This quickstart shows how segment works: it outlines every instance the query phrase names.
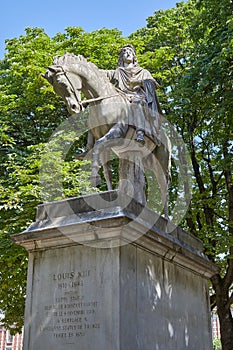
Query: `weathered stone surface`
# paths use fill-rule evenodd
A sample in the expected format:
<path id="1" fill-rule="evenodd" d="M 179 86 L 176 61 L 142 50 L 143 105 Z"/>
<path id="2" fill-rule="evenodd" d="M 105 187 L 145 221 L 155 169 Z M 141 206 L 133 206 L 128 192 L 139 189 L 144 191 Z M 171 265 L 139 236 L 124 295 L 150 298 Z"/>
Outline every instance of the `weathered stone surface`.
<path id="1" fill-rule="evenodd" d="M 128 195 L 135 199 L 138 202 L 146 206 L 145 182 L 145 175 L 143 163 L 142 158 L 140 152 L 126 152 L 124 156 L 120 161 L 119 172 L 119 191 Z"/>
<path id="2" fill-rule="evenodd" d="M 134 201 L 130 202 L 113 191 L 113 192 L 68 200 L 45 204 L 38 208 L 37 221 L 21 234 L 14 236 L 14 240 L 29 249 L 29 261 L 24 350 L 40 350 L 45 349 L 54 350 L 73 349 L 90 350 L 123 350 L 172 350 L 177 349 L 202 350 L 211 349 L 211 339 L 208 292 L 208 278 L 218 271 L 215 266 L 208 261 L 201 251 L 201 243 L 194 237 L 184 238 L 188 234 L 178 228 L 171 231 L 172 224 L 158 216 L 154 216 L 155 224 L 151 226 L 153 212 L 144 209 Z"/>
<path id="3" fill-rule="evenodd" d="M 113 264 L 116 260 L 117 251 L 96 249 L 79 245 L 60 249 L 47 250 L 33 253 L 33 274 L 29 280 L 30 286 L 28 292 L 31 296 L 26 314 L 25 337 L 24 348 L 36 350 L 47 349 L 53 350 L 75 349 L 99 349 L 111 349 L 112 345 L 118 342 L 117 332 L 119 312 L 116 308 L 120 306 L 114 302 L 119 299 L 119 281 L 118 270 L 114 268 Z"/>
<path id="4" fill-rule="evenodd" d="M 76 55 L 67 53 L 63 56 L 54 57 L 53 65 L 48 68 L 44 76 L 53 87 L 55 92 L 63 99 L 70 114 L 80 114 L 86 104 L 90 104 L 88 112 L 88 139 L 87 150 L 93 149 L 91 181 L 92 186 L 99 186 L 101 179 L 98 172 L 101 165 L 103 166 L 103 172 L 108 190 L 112 190 L 111 175 L 108 159 L 111 148 L 118 156 L 121 164 L 119 174 L 120 183 L 128 194 L 134 193 L 135 199 L 144 205 L 146 196 L 145 190 L 143 168 L 154 171 L 160 190 L 160 194 L 164 207 L 164 211 L 168 216 L 168 188 L 170 183 L 171 157 L 171 142 L 162 127 L 162 111 L 159 104 L 156 92 L 159 85 L 149 71 L 139 66 L 135 50 L 132 45 L 123 45 L 119 53 L 118 68 L 114 70 L 101 70 L 94 64 L 88 61 L 81 55 Z M 125 149 L 123 153 L 116 151 L 123 142 Z M 131 158 L 131 149 L 139 155 Z M 125 162 L 124 157 L 126 153 L 131 162 Z M 141 186 L 137 186 L 139 178 L 142 179 Z M 78 159 L 87 156 L 85 151 Z M 121 171 L 125 165 L 128 171 Z M 87 100 L 80 99 L 84 95 Z M 131 165 L 135 158 L 136 164 Z"/>
<path id="5" fill-rule="evenodd" d="M 157 236 L 170 242 L 172 241 L 178 245 L 180 250 L 186 244 L 188 250 L 195 250 L 197 254 L 202 255 L 202 242 L 197 238 L 187 233 L 163 217 L 137 202 L 132 198 L 117 191 L 109 191 L 96 194 L 89 195 L 38 205 L 36 221 L 30 225 L 28 229 L 22 233 L 13 237 L 20 243 L 21 239 L 30 251 L 30 244 L 33 250 L 33 242 L 40 236 L 43 230 L 43 240 L 40 239 L 41 244 L 45 244 L 47 238 L 49 240 L 60 235 L 66 240 L 72 239 L 72 233 L 74 232 L 75 240 L 82 243 L 94 242 L 93 235 L 97 233 L 96 228 L 111 228 L 123 225 L 125 229 L 122 235 L 122 240 L 126 235 L 128 227 L 134 227 L 134 232 L 129 235 L 135 235 L 137 239 L 146 233 L 151 236 L 155 231 Z M 105 237 L 104 230 L 98 230 L 98 243 Z M 75 225 L 75 232 L 73 230 L 73 225 Z M 116 238 L 119 233 L 115 233 Z M 79 235 L 75 234 L 79 231 Z M 59 244 L 55 241 L 55 245 Z"/>

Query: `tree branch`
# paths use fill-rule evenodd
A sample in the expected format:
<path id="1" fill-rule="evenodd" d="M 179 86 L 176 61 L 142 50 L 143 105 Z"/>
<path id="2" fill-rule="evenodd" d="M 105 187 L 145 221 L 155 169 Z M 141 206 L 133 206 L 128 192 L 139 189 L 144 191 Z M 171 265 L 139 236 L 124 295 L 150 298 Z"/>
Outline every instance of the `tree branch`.
<path id="1" fill-rule="evenodd" d="M 216 294 L 214 294 L 210 296 L 210 302 L 211 312 L 216 306 Z"/>

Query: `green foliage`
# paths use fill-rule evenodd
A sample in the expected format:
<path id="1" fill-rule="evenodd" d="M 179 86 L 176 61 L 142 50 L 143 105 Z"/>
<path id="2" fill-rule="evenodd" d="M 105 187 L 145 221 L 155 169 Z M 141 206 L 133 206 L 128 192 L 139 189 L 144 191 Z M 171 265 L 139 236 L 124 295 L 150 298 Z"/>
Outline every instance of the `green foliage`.
<path id="1" fill-rule="evenodd" d="M 213 350 L 222 350 L 221 342 L 220 339 L 216 338 L 214 339 L 213 340 Z"/>
<path id="2" fill-rule="evenodd" d="M 19 332 L 20 333 L 22 328 L 23 322 L 24 309 L 26 290 L 27 262 L 27 257 L 24 249 L 13 244 L 11 240 L 8 235 L 1 233 L 0 256 L 1 271 L 0 282 L 1 286 L 0 293 L 0 308 L 4 315 L 3 325 L 12 330 L 12 334 Z"/>
<path id="3" fill-rule="evenodd" d="M 232 148 L 232 105 L 233 101 L 232 76 L 233 29 L 232 2 L 228 0 L 191 0 L 177 4 L 173 9 L 155 12 L 147 21 L 147 27 L 140 29 L 125 39 L 117 29 L 109 30 L 105 28 L 89 33 L 84 32 L 82 28 L 67 27 L 65 32 L 56 34 L 53 38 L 49 38 L 43 30 L 38 28 L 27 28 L 25 35 L 7 41 L 7 53 L 0 63 L 0 155 L 0 204 L 1 212 L 0 231 L 0 259 L 1 263 L 0 284 L 0 309 L 4 311 L 6 327 L 13 324 L 20 328 L 23 323 L 23 308 L 24 304 L 27 255 L 23 249 L 12 244 L 10 235 L 24 230 L 35 217 L 36 206 L 43 200 L 47 201 L 89 193 L 93 191 L 89 183 L 90 167 L 88 162 L 73 161 L 78 152 L 84 150 L 86 139 L 86 133 L 76 134 L 78 130 L 63 126 L 68 116 L 64 103 L 54 94 L 50 85 L 40 76 L 52 62 L 54 56 L 70 52 L 83 55 L 102 69 L 113 69 L 117 66 L 118 53 L 121 46 L 129 42 L 137 49 L 139 64 L 150 71 L 160 84 L 158 91 L 159 99 L 165 116 L 183 138 L 190 153 L 193 171 L 193 196 L 189 210 L 182 224 L 187 230 L 203 240 L 206 254 L 222 268 L 220 278 L 220 289 L 227 280 L 224 291 L 230 291 L 232 284 L 233 227 Z M 183 189 L 178 188 L 179 171 L 173 158 L 173 179 L 171 191 L 171 207 L 173 210 L 178 191 L 183 191 L 188 198 L 187 187 L 185 183 Z M 117 183 L 117 162 L 113 161 L 113 181 Z M 85 122 L 85 118 L 74 122 L 80 126 Z M 147 177 L 148 186 L 153 180 L 148 172 Z M 152 207 L 159 205 L 149 198 L 149 203 Z M 231 306 L 229 301 L 223 308 Z M 216 293 L 216 285 L 212 285 Z"/>
<path id="4" fill-rule="evenodd" d="M 40 203 L 39 192 L 39 188 L 37 182 L 38 160 L 35 154 L 35 146 L 30 146 L 28 152 L 23 152 L 13 148 L 9 153 L 5 155 L 5 159 L 1 163 L 0 192 L 0 211 L 1 215 L 0 228 L 0 260 L 1 264 L 0 283 L 0 308 L 4 314 L 3 324 L 9 328 L 12 326 L 12 332 L 16 332 L 21 330 L 23 324 L 24 306 L 24 298 L 26 294 L 27 252 L 22 248 L 12 243 L 11 234 L 22 232 L 30 223 L 35 216 L 35 212 L 36 206 Z"/>
<path id="5" fill-rule="evenodd" d="M 26 28 L 26 36 L 22 36 L 18 39 L 12 39 L 7 41 L 7 48 L 8 52 L 3 60 L 0 64 L 0 110 L 2 122 L 8 129 L 8 133 L 13 139 L 17 140 L 17 144 L 27 145 L 36 144 L 50 136 L 50 129 L 56 126 L 64 111 L 59 105 L 51 88 L 47 85 L 42 77 L 45 69 L 51 62 L 54 52 L 51 41 L 42 29 L 34 29 Z"/>
<path id="6" fill-rule="evenodd" d="M 210 0 L 211 5 L 202 7 L 200 2 L 191 1 L 177 4 L 176 8 L 165 11 L 158 11 L 152 16 L 148 18 L 147 28 L 142 28 L 132 35 L 131 39 L 144 38 L 144 47 L 140 55 L 140 63 L 149 69 L 160 82 L 161 87 L 158 91 L 162 108 L 166 117 L 183 137 L 192 158 L 194 179 L 192 204 L 188 213 L 186 228 L 199 237 L 204 241 L 207 255 L 217 262 L 223 262 L 221 254 L 228 254 L 229 248 L 232 244 L 231 232 L 229 230 L 229 193 L 224 175 L 224 170 L 229 169 L 232 158 L 232 146 L 231 141 L 232 120 L 231 116 L 232 106 L 232 50 L 230 50 L 232 38 L 232 28 L 231 23 L 232 15 L 231 6 L 224 7 L 230 2 L 213 4 Z M 222 16 L 216 16 L 216 9 Z M 176 172 L 174 167 L 174 176 Z M 214 13 L 210 12 L 215 9 Z"/>
<path id="7" fill-rule="evenodd" d="M 77 55 L 80 54 L 82 55 L 102 69 L 113 69 L 117 66 L 118 54 L 120 48 L 127 42 L 126 39 L 122 38 L 120 30 L 114 29 L 110 30 L 105 28 L 88 33 L 84 32 L 82 28 L 76 27 L 68 27 L 64 34 L 58 33 L 53 39 L 55 46 L 57 52 L 62 55 L 66 52 L 71 52 Z"/>

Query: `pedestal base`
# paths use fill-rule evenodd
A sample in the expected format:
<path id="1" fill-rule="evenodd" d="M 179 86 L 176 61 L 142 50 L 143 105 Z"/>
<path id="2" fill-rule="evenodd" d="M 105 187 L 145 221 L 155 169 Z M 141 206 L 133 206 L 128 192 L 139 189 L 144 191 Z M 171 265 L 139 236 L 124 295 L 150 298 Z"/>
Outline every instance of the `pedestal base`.
<path id="1" fill-rule="evenodd" d="M 85 207 L 83 198 L 71 199 L 69 205 L 73 213 L 64 215 L 64 201 L 52 203 L 38 207 L 38 220 L 26 231 L 21 234 L 14 236 L 14 240 L 28 249 L 29 257 L 28 283 L 25 321 L 24 350 L 77 350 L 173 350 L 177 349 L 202 350 L 211 349 L 211 334 L 208 289 L 208 278 L 217 272 L 216 267 L 202 255 L 200 241 L 177 228 L 171 231 L 172 224 L 159 217 L 155 226 L 148 228 L 146 221 L 134 214 L 140 207 L 133 203 L 123 207 L 115 191 L 103 195 L 109 202 L 108 208 L 91 212 L 89 204 Z M 156 215 L 147 208 L 143 215 Z M 98 195 L 88 196 L 89 203 Z M 111 198 L 114 203 L 114 209 L 111 205 Z M 80 237 L 84 244 L 78 242 Z M 137 236 L 137 240 L 129 239 Z"/>

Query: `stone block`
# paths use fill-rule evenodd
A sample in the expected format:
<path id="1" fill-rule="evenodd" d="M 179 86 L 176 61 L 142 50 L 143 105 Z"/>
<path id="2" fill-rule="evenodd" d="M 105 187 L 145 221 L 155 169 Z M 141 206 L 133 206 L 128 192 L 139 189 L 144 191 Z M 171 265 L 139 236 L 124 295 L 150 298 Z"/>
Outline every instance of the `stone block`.
<path id="1" fill-rule="evenodd" d="M 29 253 L 29 262 L 25 322 L 24 350 L 77 350 L 176 350 L 202 350 L 211 349 L 211 334 L 208 287 L 208 280 L 218 269 L 203 255 L 201 242 L 148 209 L 135 202 L 122 197 L 113 191 L 104 193 L 41 205 L 38 209 L 37 220 L 23 233 L 13 236 L 15 243 L 25 246 Z"/>

